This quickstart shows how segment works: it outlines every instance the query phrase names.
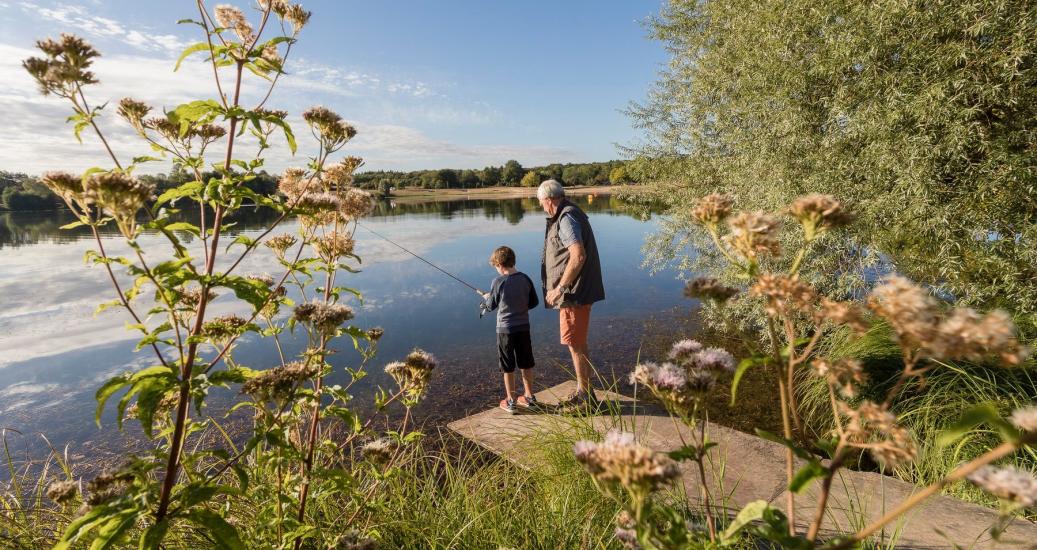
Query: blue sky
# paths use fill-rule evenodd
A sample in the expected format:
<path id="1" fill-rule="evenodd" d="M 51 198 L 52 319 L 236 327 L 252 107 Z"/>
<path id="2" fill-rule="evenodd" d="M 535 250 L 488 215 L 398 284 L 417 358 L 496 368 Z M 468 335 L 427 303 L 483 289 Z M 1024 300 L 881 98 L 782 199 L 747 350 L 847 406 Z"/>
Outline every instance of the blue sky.
<path id="1" fill-rule="evenodd" d="M 617 159 L 616 143 L 627 143 L 637 137 L 622 110 L 630 101 L 642 99 L 666 58 L 660 45 L 647 39 L 642 21 L 659 10 L 661 0 L 553 1 L 396 0 L 359 2 L 303 1 L 314 16 L 288 60 L 289 73 L 269 104 L 297 114 L 312 104 L 325 104 L 356 124 L 361 134 L 345 150 L 366 158 L 370 169 L 477 168 L 515 158 L 525 165 Z M 98 103 L 131 95 L 168 108 L 182 101 L 215 94 L 201 57 L 174 75 L 171 62 L 183 46 L 203 39 L 195 26 L 174 24 L 179 19 L 198 15 L 193 1 L 144 1 L 66 2 L 0 0 L 0 108 L 13 123 L 0 139 L 0 169 L 36 172 L 53 168 L 83 169 L 98 163 L 96 143 L 77 144 L 64 122 L 65 108 L 57 99 L 39 97 L 18 62 L 30 54 L 34 39 L 67 31 L 85 36 L 105 55 L 96 70 L 103 83 L 90 92 Z M 109 116 L 106 129 L 127 156 L 141 153 L 127 126 Z M 276 170 L 298 162 L 281 147 L 270 156 L 269 167 Z"/>

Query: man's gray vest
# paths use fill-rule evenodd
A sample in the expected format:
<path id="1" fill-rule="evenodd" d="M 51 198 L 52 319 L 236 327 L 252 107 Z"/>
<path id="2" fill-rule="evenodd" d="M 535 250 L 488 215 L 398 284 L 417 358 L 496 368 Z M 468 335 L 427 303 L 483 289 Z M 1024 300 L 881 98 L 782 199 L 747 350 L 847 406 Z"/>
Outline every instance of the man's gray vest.
<path id="1" fill-rule="evenodd" d="M 570 214 L 578 222 L 581 233 L 581 239 L 586 255 L 586 259 L 572 287 L 572 292 L 562 296 L 562 303 L 581 305 L 594 303 L 605 299 L 599 255 L 592 229 L 587 216 L 581 209 L 567 200 L 563 200 L 554 216 L 547 218 L 544 246 L 541 265 L 541 276 L 544 295 L 559 284 L 569 258 L 569 250 L 563 245 L 559 235 L 559 221 L 563 215 Z M 559 308 L 556 303 L 552 308 Z"/>

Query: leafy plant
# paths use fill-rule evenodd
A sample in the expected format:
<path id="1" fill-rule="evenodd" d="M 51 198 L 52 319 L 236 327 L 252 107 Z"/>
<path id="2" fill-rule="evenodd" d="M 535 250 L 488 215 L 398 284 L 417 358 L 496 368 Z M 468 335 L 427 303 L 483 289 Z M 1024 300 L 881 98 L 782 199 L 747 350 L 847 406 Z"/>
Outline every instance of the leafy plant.
<path id="1" fill-rule="evenodd" d="M 342 274 L 356 272 L 361 264 L 352 239 L 358 220 L 373 210 L 373 197 L 351 185 L 361 158 L 330 159 L 356 135 L 354 127 L 326 107 L 314 107 L 301 114 L 317 146 L 304 168 L 286 169 L 279 182 L 280 196 L 266 196 L 249 189 L 275 134 L 282 135 L 293 155 L 299 144 L 284 112 L 265 107 L 310 13 L 300 5 L 277 0 L 260 1 L 256 28 L 239 8 L 219 4 L 212 12 L 198 0 L 198 19 L 180 22 L 198 27 L 205 40 L 185 49 L 176 66 L 192 55 L 202 55 L 212 68 L 217 97 L 180 104 L 151 117 L 152 106 L 127 97 L 118 102 L 117 111 L 156 156 L 139 156 L 126 163 L 110 145 L 102 129 L 105 106 L 88 103 L 87 87 L 98 81 L 89 69 L 99 53 L 82 39 L 69 35 L 36 43 L 43 55 L 23 62 L 43 93 L 67 99 L 74 113 L 69 117 L 77 140 L 94 134 L 108 155 L 107 163 L 77 175 L 52 171 L 41 181 L 62 199 L 78 220 L 66 227 L 89 227 L 97 247 L 86 258 L 107 271 L 117 299 L 100 307 L 121 307 L 131 318 L 130 328 L 141 333 L 136 349 L 151 348 L 155 364 L 111 378 L 97 392 L 97 422 L 110 402 L 117 399 L 117 421 L 136 418 L 154 448 L 87 482 L 83 493 L 54 485 L 55 498 L 80 498 L 86 505 L 67 525 L 54 548 L 68 548 L 92 539 L 91 548 L 110 548 L 136 537 L 141 548 L 159 548 L 171 534 L 186 531 L 218 548 L 300 547 L 305 540 L 321 540 L 328 517 L 311 507 L 335 496 L 358 499 L 385 474 L 352 456 L 361 443 L 373 449 L 371 423 L 353 411 L 350 390 L 365 375 L 364 366 L 374 355 L 381 331 L 348 324 L 355 315 L 344 299 L 363 295 L 338 281 Z M 423 396 L 436 359 L 418 349 L 388 369 L 401 387 L 376 396 L 377 409 L 401 402 L 408 414 L 398 431 L 390 431 L 379 448 L 393 456 L 421 435 L 407 428 L 409 409 Z M 243 445 L 202 413 L 210 389 L 239 387 L 242 395 L 231 409 L 251 408 L 254 421 Z M 233 352 L 245 334 L 271 340 L 277 350 L 278 366 L 260 371 L 239 363 Z M 133 175 L 143 163 L 171 161 L 175 170 L 189 174 L 189 180 L 154 197 L 153 185 Z M 255 206 L 279 213 L 260 235 L 228 237 L 229 221 L 241 208 Z M 343 340 L 358 352 L 361 361 L 346 370 L 349 381 L 343 386 L 324 383 L 333 366 L 327 360 Z M 280 277 L 239 273 L 245 259 L 261 253 L 260 244 L 268 248 L 284 271 Z M 106 251 L 98 229 L 113 223 L 132 251 L 131 257 L 112 256 Z M 248 314 L 213 317 L 208 308 L 218 292 L 231 293 Z M 285 330 L 305 333 L 306 347 L 297 359 L 286 356 L 280 342 Z M 268 87 L 258 104 L 248 107 L 241 103 L 242 82 L 249 76 Z M 145 232 L 159 233 L 172 256 L 160 261 L 160 249 L 145 249 L 138 238 Z M 228 515 L 250 502 L 259 525 L 246 527 Z M 271 233 L 293 215 L 301 220 L 298 235 Z M 185 205 L 196 209 L 197 223 L 173 219 Z M 257 146 L 254 155 L 241 155 L 245 139 Z M 120 268 L 133 279 L 127 287 L 116 274 Z M 300 304 L 288 297 L 288 288 L 297 288 Z M 179 237 L 186 233 L 194 238 L 191 246 Z"/>

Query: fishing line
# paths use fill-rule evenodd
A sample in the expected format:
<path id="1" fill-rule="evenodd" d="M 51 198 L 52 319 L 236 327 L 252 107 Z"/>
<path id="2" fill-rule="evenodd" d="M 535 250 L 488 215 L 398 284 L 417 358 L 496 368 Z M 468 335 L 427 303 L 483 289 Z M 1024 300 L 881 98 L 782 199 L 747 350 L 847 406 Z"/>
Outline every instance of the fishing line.
<path id="1" fill-rule="evenodd" d="M 358 226 L 362 227 L 366 230 L 392 244 L 411 255 L 462 284 L 467 287 L 481 294 L 481 291 L 475 287 L 443 269 L 385 236 L 364 225 L 356 222 Z"/>

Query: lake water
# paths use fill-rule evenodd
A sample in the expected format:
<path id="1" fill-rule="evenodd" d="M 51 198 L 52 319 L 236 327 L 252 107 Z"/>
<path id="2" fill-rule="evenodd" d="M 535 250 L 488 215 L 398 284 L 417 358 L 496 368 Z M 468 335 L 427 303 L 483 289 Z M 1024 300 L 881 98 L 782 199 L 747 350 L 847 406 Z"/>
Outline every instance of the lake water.
<path id="1" fill-rule="evenodd" d="M 133 353 L 134 334 L 123 328 L 129 315 L 115 308 L 94 316 L 95 306 L 114 297 L 102 267 L 85 267 L 82 255 L 95 245 L 84 230 L 60 231 L 56 228 L 72 220 L 67 212 L 0 214 L 0 427 L 17 429 L 25 435 L 14 444 L 39 452 L 42 432 L 58 447 L 69 444 L 74 456 L 91 457 L 122 452 L 139 439 L 139 430 L 129 422 L 126 434 L 115 433 L 112 405 L 102 418 L 107 429 L 99 430 L 93 422 L 94 392 L 105 379 L 124 370 L 142 368 L 155 363 L 150 348 Z M 355 236 L 363 265 L 360 274 L 345 274 L 339 283 L 359 289 L 365 296 L 352 323 L 365 328 L 379 326 L 386 329 L 376 359 L 367 365 L 371 375 L 355 388 L 362 407 L 376 386 L 393 386 L 381 369 L 385 363 L 399 359 L 414 347 L 424 348 L 440 358 L 428 398 L 417 411 L 424 422 L 448 420 L 496 403 L 503 391 L 496 360 L 494 318 L 478 316 L 478 299 L 472 291 L 360 227 Z M 593 308 L 590 343 L 592 360 L 606 378 L 629 371 L 647 334 L 669 325 L 659 317 L 685 315 L 688 303 L 681 298 L 681 284 L 671 271 L 650 275 L 641 265 L 641 245 L 657 223 L 647 215 L 626 209 L 614 196 L 573 198 L 589 213 L 601 253 L 607 299 Z M 539 257 L 543 239 L 544 215 L 534 198 L 396 204 L 384 201 L 364 224 L 484 290 L 496 274 L 487 262 L 490 252 L 501 244 L 516 250 L 519 269 L 539 282 Z M 567 352 L 558 342 L 557 312 L 539 308 L 531 313 L 539 386 L 566 380 Z M 234 357 L 240 364 L 265 369 L 278 363 L 272 344 L 248 337 L 236 349 Z M 243 266 L 241 273 L 280 275 L 273 257 L 263 246 Z M 273 215 L 253 212 L 241 217 L 231 231 L 255 236 Z M 345 366 L 355 366 L 358 358 L 349 341 L 342 341 L 331 360 L 340 374 Z M 215 314 L 246 312 L 234 309 L 236 300 L 226 291 L 214 301 Z M 118 236 L 109 234 L 103 239 L 110 255 L 129 252 Z M 228 395 L 215 395 L 210 413 L 217 416 Z M 145 250 L 161 241 L 152 234 L 140 238 Z M 279 232 L 296 232 L 298 222 L 286 223 Z M 288 341 L 286 351 L 298 351 L 300 343 Z M 332 381 L 342 381 L 345 375 L 333 374 Z"/>

